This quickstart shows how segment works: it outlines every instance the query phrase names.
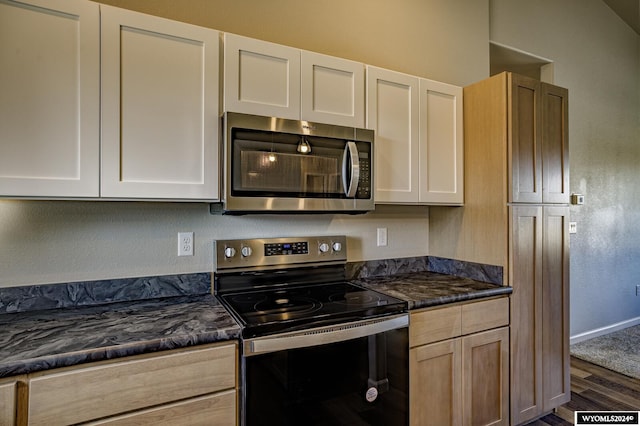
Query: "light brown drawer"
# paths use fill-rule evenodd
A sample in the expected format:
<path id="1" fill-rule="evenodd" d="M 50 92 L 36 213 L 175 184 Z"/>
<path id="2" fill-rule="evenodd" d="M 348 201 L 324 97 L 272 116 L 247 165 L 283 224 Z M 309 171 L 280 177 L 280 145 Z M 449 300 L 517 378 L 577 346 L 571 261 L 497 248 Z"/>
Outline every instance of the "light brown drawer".
<path id="1" fill-rule="evenodd" d="M 17 394 L 16 396 L 17 385 L 16 381 L 11 380 L 6 382 L 0 382 L 0 425 L 12 425 L 16 424 L 16 408 Z"/>
<path id="2" fill-rule="evenodd" d="M 411 313 L 409 333 L 410 347 L 414 347 L 477 332 L 491 329 L 509 324 L 509 297 L 504 297 L 472 302 L 467 302 L 435 308 L 429 308 Z"/>
<path id="3" fill-rule="evenodd" d="M 413 313 L 413 311 L 410 316 L 409 339 L 410 347 L 412 347 L 460 336 L 461 332 L 461 309 L 460 305 L 446 307 L 424 310 Z"/>
<path id="4" fill-rule="evenodd" d="M 503 297 L 501 298 L 492 299 L 463 304 L 462 307 L 462 334 L 464 335 L 477 332 L 508 325 L 509 323 L 509 297 Z"/>
<path id="5" fill-rule="evenodd" d="M 236 343 L 204 347 L 199 349 L 181 350 L 127 358 L 113 362 L 103 362 L 81 368 L 72 368 L 32 376 L 29 385 L 29 425 L 54 425 L 79 423 L 207 394 L 236 387 Z"/>
<path id="6" fill-rule="evenodd" d="M 155 426 L 174 425 L 186 426 L 207 425 L 236 425 L 236 390 L 230 390 L 215 394 L 152 408 L 108 419 L 87 423 L 86 425 L 96 426 L 100 425 L 111 426 L 138 426 L 151 425 Z"/>

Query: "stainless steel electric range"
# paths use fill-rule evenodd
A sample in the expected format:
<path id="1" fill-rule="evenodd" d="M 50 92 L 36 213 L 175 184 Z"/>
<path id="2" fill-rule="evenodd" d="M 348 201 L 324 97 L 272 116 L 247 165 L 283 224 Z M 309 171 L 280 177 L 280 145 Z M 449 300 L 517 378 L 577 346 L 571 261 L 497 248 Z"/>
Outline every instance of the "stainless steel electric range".
<path id="1" fill-rule="evenodd" d="M 408 314 L 406 302 L 354 284 L 345 280 L 346 236 L 322 236 L 264 239 L 215 241 L 214 292 L 242 328 L 241 361 L 241 425 L 408 425 Z"/>

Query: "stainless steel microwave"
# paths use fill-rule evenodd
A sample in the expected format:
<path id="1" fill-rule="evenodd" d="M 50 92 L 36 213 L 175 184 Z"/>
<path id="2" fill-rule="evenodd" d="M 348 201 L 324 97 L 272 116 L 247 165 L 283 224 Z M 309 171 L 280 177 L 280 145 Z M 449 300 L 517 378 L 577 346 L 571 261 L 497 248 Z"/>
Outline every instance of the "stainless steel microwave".
<path id="1" fill-rule="evenodd" d="M 373 173 L 373 148 L 374 134 L 372 130 L 228 112 L 223 117 L 223 163 L 224 173 L 223 212 L 229 214 L 266 213 L 320 213 L 327 212 L 364 213 L 374 209 Z"/>

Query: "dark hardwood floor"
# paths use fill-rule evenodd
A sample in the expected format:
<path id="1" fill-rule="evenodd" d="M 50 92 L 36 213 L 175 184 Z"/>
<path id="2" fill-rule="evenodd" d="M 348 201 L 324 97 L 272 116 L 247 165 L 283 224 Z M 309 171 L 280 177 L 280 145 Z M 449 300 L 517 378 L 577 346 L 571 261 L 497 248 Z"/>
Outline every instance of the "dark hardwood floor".
<path id="1" fill-rule="evenodd" d="M 568 425 L 574 425 L 574 411 L 640 411 L 640 380 L 623 375 L 576 358 L 571 356 L 571 401 L 560 407 L 554 412 L 526 425 L 529 426 Z"/>

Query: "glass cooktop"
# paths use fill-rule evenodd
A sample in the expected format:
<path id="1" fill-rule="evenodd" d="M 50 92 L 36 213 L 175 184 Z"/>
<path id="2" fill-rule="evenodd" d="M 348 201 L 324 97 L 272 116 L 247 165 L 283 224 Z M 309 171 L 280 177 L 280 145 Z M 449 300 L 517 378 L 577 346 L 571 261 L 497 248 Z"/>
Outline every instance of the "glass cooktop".
<path id="1" fill-rule="evenodd" d="M 346 282 L 324 284 L 302 285 L 230 293 L 218 296 L 241 324 L 243 328 L 243 337 L 248 338 L 283 332 L 353 321 L 400 313 L 406 311 L 406 302 L 396 298 Z"/>

